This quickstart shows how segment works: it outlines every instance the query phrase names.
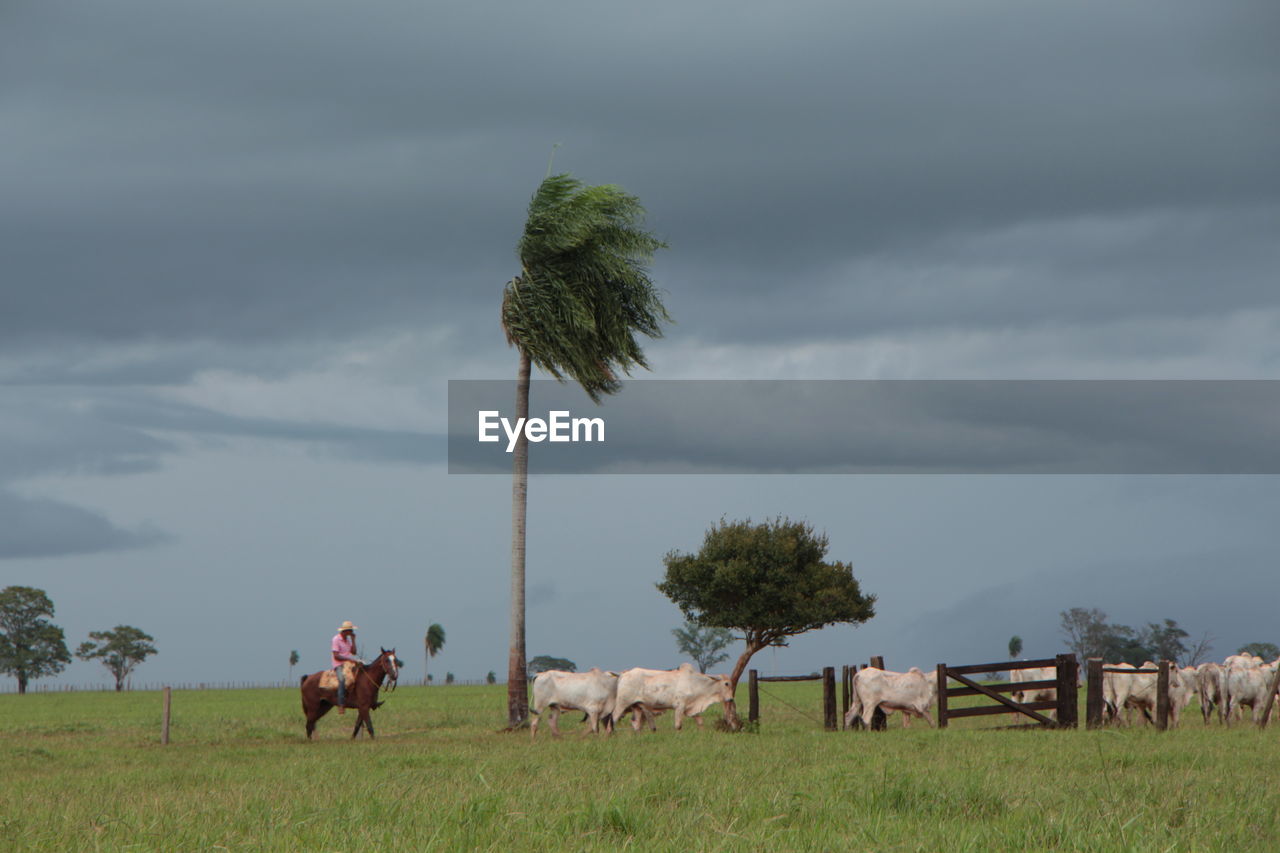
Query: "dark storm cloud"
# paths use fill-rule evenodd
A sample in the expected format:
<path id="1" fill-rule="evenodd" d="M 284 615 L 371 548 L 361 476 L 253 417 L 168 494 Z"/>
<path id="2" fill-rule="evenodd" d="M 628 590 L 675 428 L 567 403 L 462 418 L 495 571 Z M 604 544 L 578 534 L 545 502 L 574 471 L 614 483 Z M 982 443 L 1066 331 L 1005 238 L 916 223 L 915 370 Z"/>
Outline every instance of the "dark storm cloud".
<path id="1" fill-rule="evenodd" d="M 990 326 L 1275 306 L 1265 276 L 1275 268 L 1280 176 L 1275 168 L 1280 81 L 1271 38 L 1279 13 L 1269 4 L 1075 4 L 1050 8 L 1010 4 L 837 4 L 620 7 L 575 3 L 501 9 L 439 4 L 370 8 L 338 3 L 221 4 L 195 9 L 139 1 L 103 6 L 19 5 L 0 34 L 1 181 L 0 246 L 7 267 L 0 335 L 7 348 L 90 341 L 215 339 L 248 342 L 344 338 L 387 326 L 455 325 L 489 348 L 499 287 L 514 271 L 513 242 L 551 142 L 567 143 L 556 163 L 590 181 L 616 181 L 641 196 L 671 247 L 657 267 L 683 334 L 717 340 L 810 339 L 909 327 Z M 221 365 L 230 353 L 212 347 L 206 357 Z"/>

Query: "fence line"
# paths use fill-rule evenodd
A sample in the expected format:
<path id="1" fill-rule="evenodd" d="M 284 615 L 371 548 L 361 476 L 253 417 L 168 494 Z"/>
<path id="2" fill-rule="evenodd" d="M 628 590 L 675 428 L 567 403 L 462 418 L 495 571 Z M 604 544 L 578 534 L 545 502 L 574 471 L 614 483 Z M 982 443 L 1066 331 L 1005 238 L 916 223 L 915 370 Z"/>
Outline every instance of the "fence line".
<path id="1" fill-rule="evenodd" d="M 298 679 L 277 681 L 166 682 L 162 681 L 126 685 L 121 692 L 158 692 L 169 686 L 175 690 L 226 690 L 298 688 L 300 675 Z M 116 692 L 114 684 L 40 684 L 28 683 L 26 694 L 72 693 L 89 692 Z M 428 686 L 435 688 L 489 685 L 485 679 L 472 680 L 456 680 L 451 684 L 433 682 Z M 0 695 L 18 694 L 17 684 L 0 684 Z M 424 687 L 420 681 L 402 681 L 400 686 Z M 495 682 L 494 686 L 505 685 L 505 681 Z"/>

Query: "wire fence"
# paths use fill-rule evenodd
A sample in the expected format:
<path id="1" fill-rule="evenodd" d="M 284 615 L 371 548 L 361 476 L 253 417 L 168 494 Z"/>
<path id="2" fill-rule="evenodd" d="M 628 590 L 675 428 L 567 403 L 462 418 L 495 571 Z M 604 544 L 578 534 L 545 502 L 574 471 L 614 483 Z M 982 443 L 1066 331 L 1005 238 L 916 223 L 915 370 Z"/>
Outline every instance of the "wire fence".
<path id="1" fill-rule="evenodd" d="M 298 688 L 302 675 L 295 678 L 276 681 L 144 682 L 126 684 L 121 692 L 157 692 L 167 687 L 177 690 L 228 690 Z M 111 683 L 87 684 L 66 684 L 30 682 L 25 693 L 32 694 L 93 692 L 116 692 L 115 684 Z M 456 680 L 451 683 L 433 681 L 428 685 L 434 687 L 482 686 L 490 684 L 486 679 L 473 680 Z M 16 682 L 0 684 L 0 694 L 15 694 L 19 692 Z M 408 680 L 400 680 L 400 686 L 428 686 L 422 680 Z M 505 681 L 494 684 L 506 685 Z"/>

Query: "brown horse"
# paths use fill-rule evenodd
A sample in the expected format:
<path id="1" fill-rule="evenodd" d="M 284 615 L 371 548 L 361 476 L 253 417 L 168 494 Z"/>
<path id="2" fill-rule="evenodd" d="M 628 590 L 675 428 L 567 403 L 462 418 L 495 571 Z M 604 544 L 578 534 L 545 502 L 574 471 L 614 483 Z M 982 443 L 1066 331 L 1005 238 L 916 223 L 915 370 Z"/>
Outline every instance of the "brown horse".
<path id="1" fill-rule="evenodd" d="M 367 666 L 357 664 L 355 683 L 346 686 L 346 707 L 358 709 L 358 715 L 352 738 L 358 735 L 362 727 L 367 728 L 370 737 L 374 738 L 374 730 L 370 720 L 370 711 L 384 703 L 378 701 L 378 694 L 385 681 L 388 692 L 394 689 L 402 662 L 396 657 L 395 650 L 381 649 L 380 656 Z M 301 693 L 303 710 L 306 717 L 306 734 L 310 741 L 318 720 L 337 704 L 337 688 L 321 688 L 319 684 L 323 671 L 301 677 Z"/>

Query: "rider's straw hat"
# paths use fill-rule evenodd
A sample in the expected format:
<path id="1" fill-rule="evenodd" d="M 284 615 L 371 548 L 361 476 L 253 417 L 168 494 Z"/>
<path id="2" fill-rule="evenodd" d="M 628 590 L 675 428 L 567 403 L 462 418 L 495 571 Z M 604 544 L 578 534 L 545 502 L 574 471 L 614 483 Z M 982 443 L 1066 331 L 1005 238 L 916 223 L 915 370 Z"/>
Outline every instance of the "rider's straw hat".
<path id="1" fill-rule="evenodd" d="M 342 623 L 338 629 L 339 633 L 346 631 L 353 631 L 358 630 L 358 626 L 354 626 L 350 620 L 347 620 Z"/>

